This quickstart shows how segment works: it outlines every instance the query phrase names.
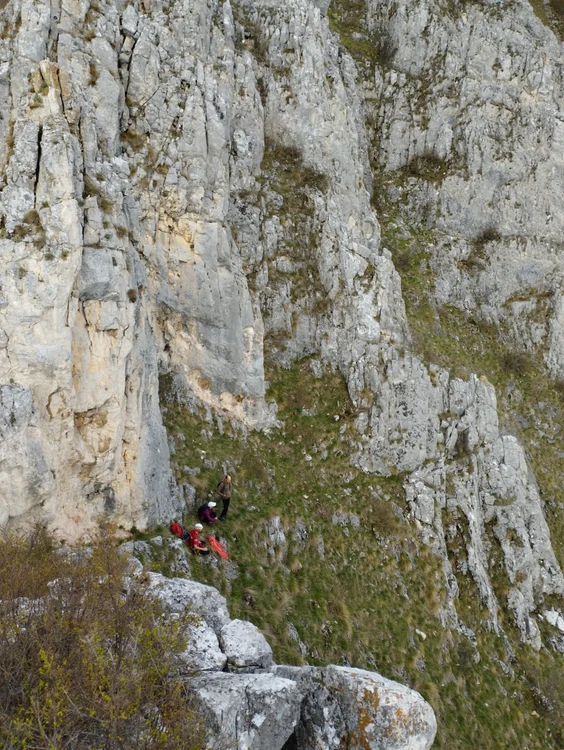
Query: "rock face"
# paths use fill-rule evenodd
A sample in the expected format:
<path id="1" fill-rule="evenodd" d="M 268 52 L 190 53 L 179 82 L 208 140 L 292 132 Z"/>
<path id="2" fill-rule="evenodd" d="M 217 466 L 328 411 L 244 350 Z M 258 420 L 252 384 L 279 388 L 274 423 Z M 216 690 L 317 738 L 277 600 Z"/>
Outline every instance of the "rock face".
<path id="1" fill-rule="evenodd" d="M 149 590 L 162 600 L 167 610 L 173 613 L 182 613 L 190 602 L 190 609 L 196 616 L 201 617 L 214 632 L 219 636 L 223 629 L 230 621 L 225 598 L 214 588 L 197 582 L 181 578 L 169 578 L 157 573 L 149 573 Z"/>
<path id="2" fill-rule="evenodd" d="M 300 720 L 295 731 L 297 747 L 309 750 L 320 748 L 335 750 L 345 746 L 355 750 L 365 748 L 393 748 L 397 750 L 427 750 L 433 743 L 437 726 L 433 711 L 420 695 L 400 684 L 382 677 L 372 672 L 345 667 L 330 666 L 325 668 L 306 667 L 302 668 L 276 667 L 276 674 L 295 679 L 305 695 L 301 710 Z"/>
<path id="3" fill-rule="evenodd" d="M 187 9 L 180 2 L 152 7 L 98 4 L 95 9 L 63 4 L 57 12 L 37 0 L 17 0 L 2 10 L 3 33 L 0 45 L 2 111 L 7 113 L 0 130 L 3 280 L 2 285 L 0 379 L 17 394 L 27 393 L 28 410 L 9 424 L 1 476 L 19 498 L 17 505 L 4 498 L 0 523 L 39 514 L 71 539 L 88 529 L 100 513 L 110 514 L 117 523 L 140 526 L 172 516 L 177 502 L 170 488 L 169 455 L 158 407 L 158 370 L 173 373 L 192 397 L 249 426 L 269 425 L 275 415 L 264 399 L 263 340 L 265 333 L 287 335 L 286 360 L 323 347 L 323 356 L 346 368 L 382 338 L 402 343 L 407 335 L 398 278 L 389 259 L 378 254 L 379 225 L 369 205 L 367 147 L 353 62 L 342 54 L 321 10 L 308 2 L 239 4 L 234 18 L 230 5 L 204 0 Z M 290 199 L 258 181 L 265 155 L 274 173 L 281 159 L 302 171 L 298 187 L 308 211 L 293 219 L 284 202 Z M 244 19 L 261 29 L 252 55 Z M 306 231 L 313 243 L 303 258 L 297 241 Z M 309 279 L 312 289 L 298 295 L 298 278 Z M 299 310 L 296 337 L 290 334 Z M 276 272 L 281 283 L 268 282 Z"/>
<path id="4" fill-rule="evenodd" d="M 448 537 L 461 533 L 452 513 L 464 521 L 469 566 L 496 633 L 500 629 L 487 552 L 496 539 L 512 585 L 507 600 L 523 639 L 538 648 L 541 634 L 533 616 L 539 596 L 564 593 L 564 578 L 554 554 L 537 487 L 517 438 L 500 430 L 495 390 L 482 378 L 458 379 L 414 355 L 399 276 L 380 233 L 370 164 L 376 162 L 388 176 L 408 168 L 406 213 L 440 232 L 433 257 L 437 302 L 451 302 L 494 323 L 504 322 L 531 351 L 538 346 L 554 376 L 563 374 L 559 247 L 562 217 L 560 107 L 562 70 L 560 45 L 521 0 L 498 18 L 495 3 L 457 3 L 450 14 L 436 0 L 390 4 L 368 0 L 367 29 L 390 42 L 361 87 L 357 68 L 329 26 L 326 2 L 266 0 L 172 2 L 87 3 L 11 0 L 0 13 L 0 274 L 0 525 L 43 519 L 70 540 L 88 531 L 102 512 L 126 528 L 170 519 L 179 509 L 159 405 L 159 373 L 163 387 L 182 390 L 188 401 L 253 429 L 273 424 L 276 406 L 265 401 L 264 351 L 283 365 L 310 354 L 343 373 L 357 416 L 354 462 L 365 471 L 386 475 L 403 471 L 411 512 L 423 535 L 442 558 L 448 602 L 441 613 L 442 623 L 461 628 L 456 611 L 457 588 L 446 551 Z M 284 541 L 275 525 L 270 529 L 273 555 L 284 555 Z"/>
<path id="5" fill-rule="evenodd" d="M 296 682 L 269 674 L 241 674 L 217 673 L 197 677 L 191 684 L 206 717 L 210 732 L 210 748 L 220 748 L 232 746 L 245 750 L 278 750 L 284 746 L 298 720 L 302 696 Z"/>
<path id="6" fill-rule="evenodd" d="M 187 611 L 197 616 L 198 621 L 189 626 L 189 648 L 178 657 L 189 674 L 188 687 L 196 703 L 196 711 L 205 720 L 210 748 L 236 747 L 240 750 L 281 750 L 290 747 L 296 750 L 337 750 L 345 745 L 352 750 L 428 750 L 433 742 L 437 727 L 433 711 L 418 693 L 376 673 L 347 667 L 290 667 L 274 665 L 271 648 L 264 637 L 252 623 L 236 619 L 230 621 L 224 599 L 214 588 L 185 579 L 173 579 L 154 573 L 149 573 L 149 592 L 161 599 L 171 616 L 178 616 Z M 131 555 L 129 545 L 121 545 L 125 554 Z"/>
<path id="7" fill-rule="evenodd" d="M 441 3 L 429 0 L 419 3 L 401 0 L 392 16 L 386 3 L 370 0 L 367 5 L 371 28 L 385 34 L 393 54 L 393 70 L 377 69 L 373 82 L 375 95 L 370 98 L 377 134 L 377 159 L 390 174 L 411 165 L 410 204 L 412 216 L 425 214 L 442 232 L 434 258 L 437 301 L 453 303 L 494 323 L 506 323 L 515 341 L 532 351 L 542 343 L 546 361 L 556 377 L 562 375 L 562 270 L 561 251 L 562 192 L 554 187 L 563 182 L 561 105 L 563 88 L 561 41 L 537 18 L 529 2 L 515 2 L 500 14 L 496 3 L 458 3 L 452 14 L 445 13 Z"/>

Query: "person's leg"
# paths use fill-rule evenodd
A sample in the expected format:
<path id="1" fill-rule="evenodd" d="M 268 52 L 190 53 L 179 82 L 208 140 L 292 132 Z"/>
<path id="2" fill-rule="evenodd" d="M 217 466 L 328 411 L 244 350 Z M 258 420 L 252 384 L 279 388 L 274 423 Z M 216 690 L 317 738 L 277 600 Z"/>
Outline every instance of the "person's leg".
<path id="1" fill-rule="evenodd" d="M 222 512 L 220 516 L 220 520 L 224 520 L 227 515 L 230 502 L 230 498 L 222 498 L 223 505 L 223 509 Z"/>

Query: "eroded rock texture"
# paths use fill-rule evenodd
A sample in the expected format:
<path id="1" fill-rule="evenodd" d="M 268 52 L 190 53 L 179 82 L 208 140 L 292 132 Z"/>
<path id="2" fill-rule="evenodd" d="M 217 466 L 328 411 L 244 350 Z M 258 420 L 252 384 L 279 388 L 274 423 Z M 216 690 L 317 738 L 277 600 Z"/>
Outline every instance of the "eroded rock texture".
<path id="1" fill-rule="evenodd" d="M 168 374 L 190 399 L 250 428 L 267 427 L 275 420 L 275 405 L 265 401 L 264 353 L 285 364 L 313 352 L 344 375 L 357 416 L 354 461 L 368 473 L 406 473 L 406 492 L 423 534 L 442 556 L 450 600 L 442 621 L 457 627 L 456 584 L 445 550 L 448 536 L 459 532 L 444 514 L 456 507 L 467 521 L 468 565 L 497 630 L 497 604 L 488 569 L 488 523 L 495 531 L 512 584 L 509 601 L 524 640 L 540 647 L 534 597 L 564 592 L 564 579 L 553 552 L 537 488 L 519 441 L 499 430 L 495 390 L 484 378 L 452 379 L 446 370 L 426 365 L 412 350 L 399 276 L 384 245 L 373 206 L 370 154 L 389 172 L 420 158 L 415 171 L 449 158 L 456 168 L 440 183 L 415 179 L 408 203 L 418 218 L 424 210 L 451 240 L 437 251 L 438 296 L 498 318 L 503 315 L 534 343 L 544 342 L 546 360 L 554 374 L 560 374 L 559 233 L 561 191 L 553 189 L 560 172 L 560 47 L 523 2 L 496 21 L 495 7 L 469 3 L 442 14 L 437 3 L 398 2 L 394 12 L 373 0 L 367 21 L 386 26 L 398 66 L 392 71 L 375 65 L 374 78 L 360 86 L 357 68 L 329 26 L 324 2 L 263 0 L 221 4 L 212 0 L 130 3 L 12 0 L 1 13 L 0 55 L 1 279 L 0 335 L 1 523 L 44 518 L 69 540 L 87 532 L 102 512 L 128 528 L 170 518 L 178 508 L 159 405 L 158 375 Z M 468 255 L 478 239 L 488 250 L 489 269 L 471 278 L 455 261 Z M 538 328 L 517 312 L 531 309 L 555 293 L 554 316 Z M 533 300 L 514 296 L 534 286 Z M 378 136 L 364 126 L 379 120 Z"/>
<path id="2" fill-rule="evenodd" d="M 415 4 L 407 0 L 395 3 L 393 14 L 387 3 L 369 0 L 366 10 L 373 30 L 385 35 L 394 70 L 378 67 L 370 85 L 372 113 L 377 130 L 377 159 L 388 173 L 408 166 L 413 177 L 408 204 L 412 215 L 438 227 L 443 232 L 435 252 L 436 292 L 438 301 L 455 303 L 467 311 L 476 311 L 489 322 L 506 323 L 515 340 L 533 350 L 542 341 L 546 361 L 555 376 L 562 377 L 562 222 L 563 138 L 562 119 L 563 74 L 561 42 L 534 14 L 532 5 L 525 1 L 510 3 L 442 3 L 431 0 Z"/>

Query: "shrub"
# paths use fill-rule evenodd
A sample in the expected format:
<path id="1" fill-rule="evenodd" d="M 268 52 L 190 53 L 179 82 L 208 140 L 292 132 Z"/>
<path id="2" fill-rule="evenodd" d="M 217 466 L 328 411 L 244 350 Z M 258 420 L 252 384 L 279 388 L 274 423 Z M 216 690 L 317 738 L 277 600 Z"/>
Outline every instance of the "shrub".
<path id="1" fill-rule="evenodd" d="M 414 156 L 406 166 L 407 175 L 432 181 L 439 181 L 445 177 L 449 168 L 449 162 L 445 159 L 440 157 L 431 150 L 427 150 L 422 153 Z"/>
<path id="2" fill-rule="evenodd" d="M 84 180 L 83 198 L 85 198 L 93 196 L 97 196 L 101 194 L 101 190 L 99 186 L 89 175 L 85 175 Z"/>
<path id="3" fill-rule="evenodd" d="M 479 250 L 483 249 L 486 245 L 492 242 L 496 242 L 501 239 L 501 235 L 497 229 L 492 226 L 487 227 L 474 238 L 473 244 L 475 249 Z"/>
<path id="4" fill-rule="evenodd" d="M 147 139 L 145 135 L 139 132 L 132 129 L 130 129 L 120 134 L 120 139 L 121 143 L 125 145 L 130 147 L 132 151 L 139 151 L 145 146 Z"/>
<path id="5" fill-rule="evenodd" d="M 375 43 L 374 54 L 375 61 L 383 67 L 387 67 L 390 66 L 397 51 L 397 47 L 392 39 L 389 35 L 382 33 Z"/>
<path id="6" fill-rule="evenodd" d="M 394 265 L 399 274 L 410 272 L 412 270 L 414 263 L 413 254 L 407 249 L 405 250 L 399 251 L 393 255 L 393 259 Z"/>
<path id="7" fill-rule="evenodd" d="M 531 368 L 531 359 L 526 353 L 513 351 L 508 351 L 503 355 L 502 362 L 503 369 L 508 373 L 516 375 L 521 377 L 527 374 Z"/>
<path id="8" fill-rule="evenodd" d="M 32 232 L 32 228 L 27 225 L 17 224 L 12 233 L 12 237 L 15 242 L 20 242 L 25 238 Z"/>
<path id="9" fill-rule="evenodd" d="M 99 78 L 100 74 L 99 68 L 95 62 L 91 61 L 89 64 L 89 77 L 88 82 L 90 86 L 94 86 L 97 82 Z"/>
<path id="10" fill-rule="evenodd" d="M 398 518 L 390 502 L 380 498 L 376 498 L 370 502 L 371 519 L 374 531 L 378 536 L 385 537 L 391 537 L 397 532 L 399 524 Z"/>
<path id="11" fill-rule="evenodd" d="M 103 213 L 110 214 L 112 213 L 113 209 L 113 203 L 109 198 L 103 197 L 102 197 L 100 201 L 100 207 Z"/>
<path id="12" fill-rule="evenodd" d="M 120 555 L 108 529 L 103 529 L 88 550 L 58 551 L 51 536 L 41 527 L 28 536 L 5 533 L 0 542 L 0 747 L 77 748 L 202 748 L 202 735 L 186 697 L 184 685 L 176 671 L 174 654 L 185 647 L 187 619 L 169 622 L 164 619 L 161 605 L 147 596 L 143 582 L 127 580 L 126 560 Z"/>
<path id="13" fill-rule="evenodd" d="M 41 219 L 39 214 L 36 209 L 32 209 L 26 213 L 23 219 L 24 223 L 29 225 L 36 226 L 41 226 Z"/>

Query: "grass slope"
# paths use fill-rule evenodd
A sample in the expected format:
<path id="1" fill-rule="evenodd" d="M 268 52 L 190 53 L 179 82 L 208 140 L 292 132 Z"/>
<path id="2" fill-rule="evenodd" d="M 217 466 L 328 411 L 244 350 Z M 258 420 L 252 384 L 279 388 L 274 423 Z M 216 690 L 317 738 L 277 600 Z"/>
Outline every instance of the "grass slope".
<path id="1" fill-rule="evenodd" d="M 506 617 L 507 641 L 489 633 L 476 587 L 470 577 L 458 574 L 461 597 L 459 611 L 477 634 L 479 655 L 468 640 L 441 627 L 437 616 L 444 601 L 444 581 L 439 562 L 419 540 L 415 528 L 407 519 L 401 475 L 386 479 L 364 475 L 350 466 L 348 436 L 353 433 L 353 413 L 343 380 L 336 372 L 315 378 L 308 359 L 289 369 L 272 373 L 270 392 L 280 406 L 281 426 L 266 433 L 244 436 L 214 424 L 178 403 L 163 380 L 164 421 L 176 447 L 174 459 L 178 481 L 195 484 L 200 502 L 213 496 L 224 465 L 232 473 L 235 488 L 228 520 L 216 530 L 224 539 L 231 558 L 227 564 L 198 558 L 192 560 L 193 577 L 217 587 L 227 597 L 232 616 L 251 620 L 268 636 L 278 662 L 323 664 L 333 662 L 377 670 L 420 691 L 436 710 L 439 723 L 437 748 L 562 748 L 563 687 L 555 657 L 546 652 L 539 655 L 521 646 Z M 450 552 L 453 562 L 465 555 L 464 544 L 455 541 Z M 360 525 L 339 525 L 350 511 L 360 517 Z M 284 530 L 285 543 L 276 543 L 276 529 Z M 193 510 L 184 519 L 187 525 L 195 521 Z"/>

